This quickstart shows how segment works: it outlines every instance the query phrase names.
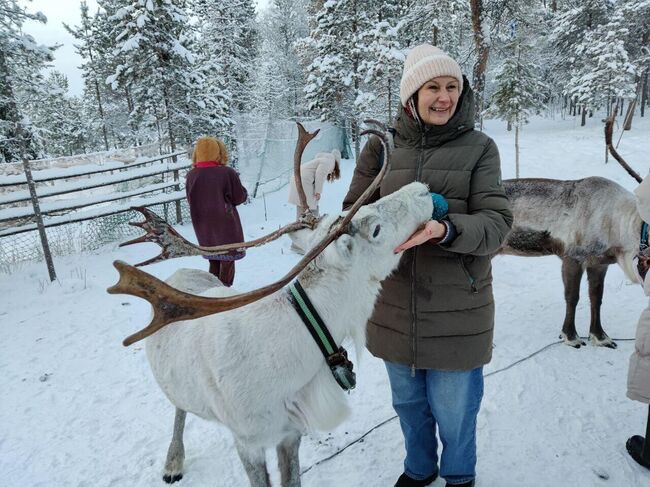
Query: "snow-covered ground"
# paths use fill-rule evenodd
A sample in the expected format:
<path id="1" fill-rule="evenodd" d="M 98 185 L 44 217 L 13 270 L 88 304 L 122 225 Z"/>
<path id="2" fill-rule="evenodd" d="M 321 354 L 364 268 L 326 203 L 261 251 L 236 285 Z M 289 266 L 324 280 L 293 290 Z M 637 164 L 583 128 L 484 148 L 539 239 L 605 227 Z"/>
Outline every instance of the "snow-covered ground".
<path id="1" fill-rule="evenodd" d="M 0 385 L 4 392 L 0 404 L 0 485 L 15 487 L 40 486 L 158 486 L 175 413 L 149 373 L 142 343 L 124 349 L 120 340 L 148 323 L 149 305 L 136 297 L 108 295 L 105 291 L 118 277 L 111 263 L 118 258 L 134 264 L 159 252 L 151 243 L 119 249 L 115 243 L 95 253 L 56 258 L 57 282 L 49 283 L 43 262 L 23 264 L 0 277 Z M 650 486 L 650 475 L 629 458 L 624 447 L 627 436 L 644 433 L 647 407 L 625 397 L 626 371 L 638 315 L 647 303 L 640 286 L 627 283 L 621 270 L 612 265 L 607 276 L 602 314 L 605 330 L 619 342 L 617 351 L 589 346 L 576 350 L 557 343 L 564 312 L 559 259 L 552 257 L 530 259 L 507 256 L 493 260 L 497 311 L 494 358 L 486 368 L 485 398 L 479 418 L 477 487 L 538 487 Z M 353 486 L 391 486 L 402 471 L 403 449 L 382 362 L 366 353 L 356 366 L 358 386 L 349 396 L 354 414 L 335 431 L 312 433 L 304 439 L 300 453 L 305 487 Z M 632 190 L 637 184 L 612 160 L 605 165 L 601 117 L 593 117 L 583 129 L 573 120 L 536 119 L 522 131 L 521 177 L 574 178 L 596 175 L 608 177 Z M 189 416 L 185 437 L 186 455 L 185 476 L 178 486 L 240 487 L 248 484 L 226 428 Z M 298 260 L 289 250 L 289 239 L 285 237 L 261 249 L 253 249 L 237 266 L 236 287 L 245 291 L 278 279 Z M 247 240 L 265 234 L 293 218 L 294 212 L 283 190 L 240 208 Z M 650 118 L 635 120 L 633 132 L 626 132 L 618 151 L 644 176 L 647 172 L 650 150 Z M 489 121 L 485 130 L 500 146 L 504 178 L 514 177 L 514 134 L 505 131 L 503 123 Z M 343 161 L 343 179 L 324 189 L 322 211 L 337 212 L 352 173 L 353 161 Z M 207 268 L 202 258 L 188 258 L 151 265 L 146 270 L 163 279 L 179 267 Z M 589 307 L 586 299 L 580 302 L 577 318 L 578 331 L 584 336 L 588 333 Z M 272 451 L 269 456 L 273 480 L 280 485 Z M 187 238 L 194 239 L 191 224 L 177 227 Z"/>

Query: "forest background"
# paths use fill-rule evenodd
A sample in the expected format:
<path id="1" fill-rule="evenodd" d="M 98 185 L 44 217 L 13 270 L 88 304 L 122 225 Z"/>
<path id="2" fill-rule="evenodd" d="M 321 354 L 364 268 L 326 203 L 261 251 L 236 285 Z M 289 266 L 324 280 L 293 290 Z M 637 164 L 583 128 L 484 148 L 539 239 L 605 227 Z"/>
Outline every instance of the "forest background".
<path id="1" fill-rule="evenodd" d="M 75 48 L 81 57 L 84 88 L 80 95 L 70 95 L 66 74 L 48 68 L 57 54 L 57 46 L 46 46 L 22 30 L 26 20 L 47 21 L 40 12 L 30 12 L 28 1 L 0 0 L 0 162 L 15 162 L 23 158 L 45 158 L 151 144 L 173 150 L 187 146 L 199 135 L 215 134 L 227 139 L 237 164 L 237 138 L 244 123 L 302 119 L 323 120 L 345 129 L 344 158 L 358 155 L 360 122 L 369 117 L 391 122 L 399 105 L 399 78 L 407 49 L 424 41 L 439 46 L 459 61 L 477 94 L 477 122 L 480 128 L 484 117 L 502 118 L 517 135 L 533 114 L 552 116 L 559 111 L 585 120 L 600 109 L 608 114 L 615 100 L 636 108 L 643 117 L 648 101 L 648 68 L 650 64 L 650 0 L 272 0 L 256 14 L 254 0 L 96 0 L 91 9 L 85 1 L 79 2 L 80 22 L 65 27 L 75 37 Z"/>

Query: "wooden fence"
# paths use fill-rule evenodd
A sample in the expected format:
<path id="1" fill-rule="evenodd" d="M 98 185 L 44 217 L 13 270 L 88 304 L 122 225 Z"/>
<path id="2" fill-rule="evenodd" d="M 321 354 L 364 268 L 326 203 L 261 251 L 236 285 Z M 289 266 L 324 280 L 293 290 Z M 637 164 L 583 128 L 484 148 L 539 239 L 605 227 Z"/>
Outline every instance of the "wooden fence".
<path id="1" fill-rule="evenodd" d="M 176 211 L 176 223 L 182 222 L 181 202 L 186 196 L 181 186 L 180 173 L 191 167 L 191 161 L 176 159 L 186 152 L 180 151 L 126 164 L 121 162 L 113 161 L 100 165 L 47 169 L 33 172 L 27 167 L 24 174 L 0 177 L 0 238 L 41 230 L 42 235 L 44 229 L 126 212 L 133 206 L 145 206 L 174 204 Z M 49 254 L 46 236 L 40 238 L 44 254 Z M 29 183 L 30 176 L 33 181 L 32 188 Z"/>

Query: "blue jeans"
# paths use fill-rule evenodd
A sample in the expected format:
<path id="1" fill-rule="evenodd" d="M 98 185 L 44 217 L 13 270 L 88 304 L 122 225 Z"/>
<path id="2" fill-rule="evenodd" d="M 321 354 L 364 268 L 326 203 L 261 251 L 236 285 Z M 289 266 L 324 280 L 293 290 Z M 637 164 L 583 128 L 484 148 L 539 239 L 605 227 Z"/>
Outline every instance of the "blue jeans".
<path id="1" fill-rule="evenodd" d="M 409 477 L 419 480 L 438 472 L 449 484 L 459 484 L 475 479 L 476 455 L 476 431 L 477 417 L 483 394 L 483 378 L 482 367 L 466 371 L 450 371 L 427 369 L 415 369 L 415 377 L 411 376 L 411 367 L 385 361 L 391 388 L 393 406 L 398 415 L 405 441 L 406 455 L 404 463 L 404 471 Z M 437 427 L 442 444 L 439 472 L 437 448 L 436 429 Z"/>

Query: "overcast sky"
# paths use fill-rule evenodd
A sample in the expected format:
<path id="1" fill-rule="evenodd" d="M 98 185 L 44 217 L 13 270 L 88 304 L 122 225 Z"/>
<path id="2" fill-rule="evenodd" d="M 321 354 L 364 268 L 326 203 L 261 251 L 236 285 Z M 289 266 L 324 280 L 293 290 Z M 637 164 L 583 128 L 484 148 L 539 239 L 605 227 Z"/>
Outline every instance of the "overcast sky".
<path id="1" fill-rule="evenodd" d="M 83 83 L 79 67 L 83 60 L 76 54 L 73 44 L 75 40 L 63 27 L 64 22 L 72 27 L 78 26 L 80 21 L 80 0 L 19 0 L 20 4 L 27 6 L 28 12 L 33 13 L 40 11 L 47 17 L 48 21 L 46 25 L 31 21 L 24 23 L 23 30 L 27 33 L 31 34 L 37 42 L 47 45 L 62 44 L 60 48 L 55 51 L 55 59 L 53 63 L 53 68 L 62 72 L 68 76 L 70 93 L 74 95 L 80 95 L 83 90 Z M 90 14 L 94 15 L 97 8 L 97 0 L 87 0 Z M 259 9 L 266 7 L 270 0 L 256 0 Z"/>

